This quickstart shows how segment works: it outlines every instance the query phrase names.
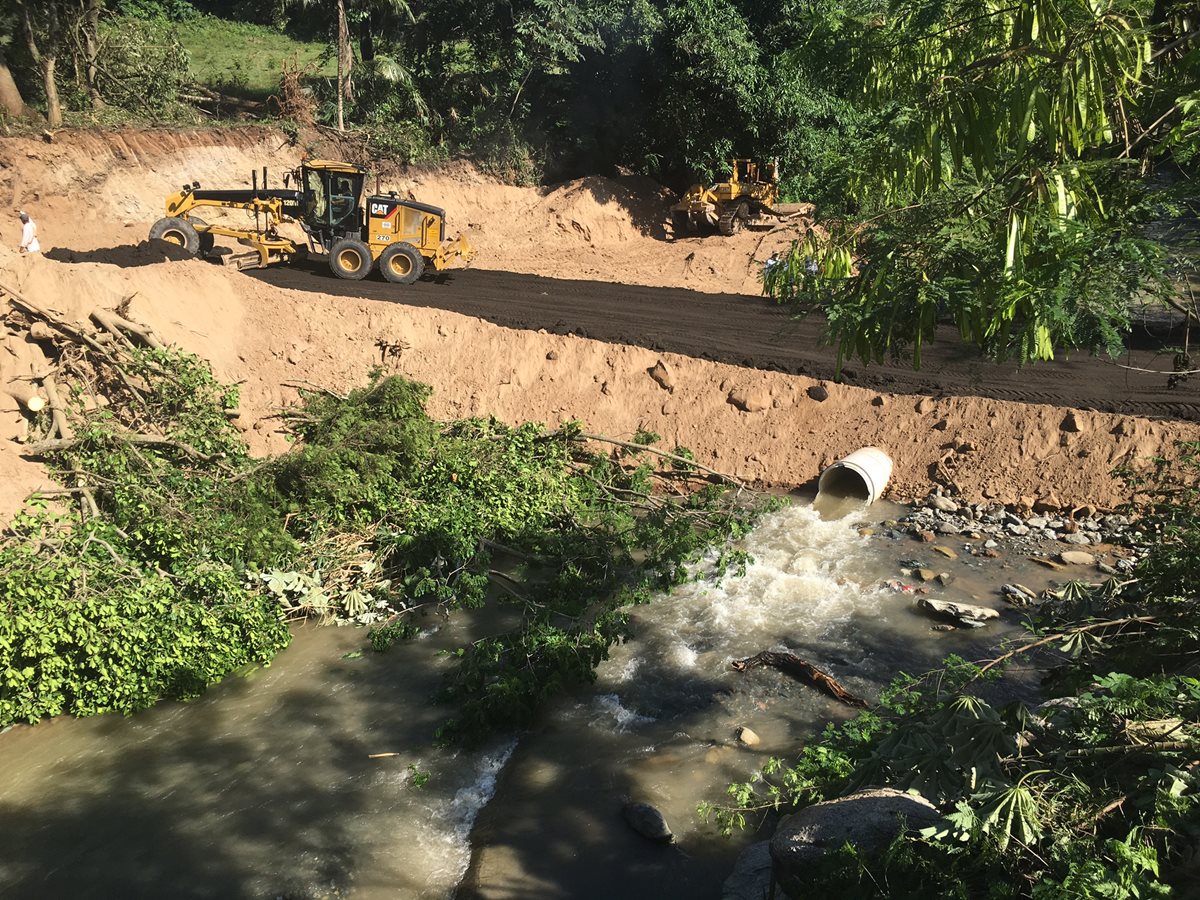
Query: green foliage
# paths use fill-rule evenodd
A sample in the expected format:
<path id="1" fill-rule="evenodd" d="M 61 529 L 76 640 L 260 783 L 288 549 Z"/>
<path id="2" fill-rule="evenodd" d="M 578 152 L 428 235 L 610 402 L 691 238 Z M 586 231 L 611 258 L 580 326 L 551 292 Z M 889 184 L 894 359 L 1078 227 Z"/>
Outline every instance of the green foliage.
<path id="1" fill-rule="evenodd" d="M 196 18 L 199 14 L 195 6 L 185 0 L 116 0 L 109 7 L 115 15 L 150 20 L 159 19 L 171 21 L 187 21 Z"/>
<path id="2" fill-rule="evenodd" d="M 1166 252 L 1140 232 L 1150 219 L 1164 215 L 1163 192 L 1148 177 L 1154 165 L 1189 163 L 1196 132 L 1190 98 L 1200 84 L 1200 56 L 1188 49 L 1190 20 L 1148 0 L 1026 0 L 1013 4 L 979 0 L 903 0 L 890 4 L 866 3 L 850 12 L 813 6 L 811 43 L 846 47 L 846 69 L 863 93 L 868 111 L 856 121 L 862 141 L 841 167 L 847 190 L 862 206 L 858 221 L 829 221 L 794 248 L 785 264 L 764 274 L 766 292 L 806 310 L 824 310 L 840 357 L 876 361 L 911 351 L 915 363 L 940 322 L 954 322 L 963 337 L 993 357 L 1024 361 L 1051 359 L 1060 348 L 1117 352 L 1129 323 L 1129 303 L 1167 295 Z"/>
<path id="3" fill-rule="evenodd" d="M 290 513 L 289 528 L 305 544 L 330 531 L 370 532 L 366 545 L 379 566 L 369 586 L 357 588 L 371 597 L 361 621 L 379 622 L 369 636 L 377 651 L 418 633 L 422 615 L 480 607 L 490 594 L 520 611 L 520 626 L 463 647 L 443 694 L 459 711 L 442 732 L 442 739 L 472 741 L 496 729 L 528 724 L 546 700 L 567 687 L 587 681 L 627 626 L 622 607 L 647 600 L 650 591 L 681 583 L 707 549 L 742 535 L 766 504 L 711 485 L 693 492 L 665 490 L 687 473 L 659 474 L 638 448 L 623 448 L 617 460 L 583 449 L 576 424 L 552 433 L 531 423 L 513 429 L 494 420 L 471 419 L 443 425 L 428 418 L 423 409 L 429 388 L 396 378 L 384 378 L 343 398 L 314 393 L 292 419 L 298 447 L 261 471 L 256 482 Z M 351 612 L 324 589 L 319 579 L 296 572 L 270 572 L 266 586 L 293 607 Z M 743 570 L 748 557 L 736 551 L 719 553 L 713 574 Z M 631 443 L 651 446 L 660 436 L 643 431 Z M 494 568 L 512 562 L 516 571 Z"/>
<path id="4" fill-rule="evenodd" d="M 182 21 L 176 26 L 178 38 L 187 52 L 191 71 L 199 83 L 228 93 L 243 94 L 263 100 L 278 92 L 282 67 L 286 61 L 316 76 L 328 77 L 336 68 L 323 55 L 323 43 L 299 39 L 268 24 L 253 24 L 248 20 L 237 21 L 206 15 Z"/>
<path id="5" fill-rule="evenodd" d="M 176 350 L 122 349 L 114 355 L 88 352 L 80 363 L 86 376 L 68 391 L 72 437 L 52 460 L 61 479 L 81 498 L 80 521 L 34 509 L 19 519 L 0 547 L 0 669 L 8 673 L 0 689 L 0 725 L 66 712 L 132 711 L 163 697 L 188 697 L 244 664 L 265 662 L 288 641 L 287 619 L 310 618 L 374 624 L 369 640 L 377 651 L 419 633 L 424 616 L 478 608 L 490 599 L 516 608 L 515 627 L 462 648 L 445 694 L 460 710 L 442 736 L 465 740 L 528 723 L 548 698 L 591 677 L 595 666 L 625 633 L 624 607 L 691 576 L 690 566 L 716 545 L 715 575 L 745 569 L 746 554 L 726 547 L 770 504 L 711 483 L 699 490 L 688 473 L 656 470 L 645 451 L 659 436 L 644 432 L 615 458 L 586 449 L 577 422 L 553 433 L 531 424 L 513 428 L 492 420 L 433 421 L 423 409 L 430 388 L 395 377 L 379 378 L 343 398 L 318 391 L 288 413 L 297 446 L 276 460 L 252 461 L 227 415 L 238 396 L 195 357 Z M 97 409 L 84 401 L 84 384 L 89 395 L 100 387 L 110 402 Z"/>
<path id="6" fill-rule="evenodd" d="M 247 664 L 265 664 L 290 638 L 273 605 L 245 588 L 233 566 L 207 559 L 160 570 L 137 538 L 112 525 L 95 521 L 74 526 L 47 512 L 33 510 L 13 522 L 14 535 L 0 546 L 0 569 L 7 574 L 0 584 L 0 725 L 35 721 L 58 714 L 91 715 L 110 711 L 133 712 L 163 698 L 187 699 L 201 692 L 210 683 Z"/>

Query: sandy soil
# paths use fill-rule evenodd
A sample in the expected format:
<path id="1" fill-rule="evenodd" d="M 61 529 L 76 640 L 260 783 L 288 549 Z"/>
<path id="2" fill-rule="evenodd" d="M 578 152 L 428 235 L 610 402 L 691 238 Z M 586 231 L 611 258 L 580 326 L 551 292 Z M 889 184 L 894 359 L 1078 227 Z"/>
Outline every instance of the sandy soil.
<path id="1" fill-rule="evenodd" d="M 31 259 L 15 255 L 15 219 L 0 219 L 0 283 L 71 319 L 85 320 L 92 308 L 129 302 L 129 314 L 167 339 L 209 359 L 221 379 L 242 382 L 242 428 L 256 453 L 287 449 L 273 414 L 306 383 L 341 391 L 362 382 L 378 364 L 435 386 L 431 412 L 436 416 L 493 415 L 507 421 L 584 419 L 593 430 L 626 437 L 642 426 L 693 449 L 701 461 L 757 483 L 791 487 L 810 482 L 829 461 L 871 443 L 888 449 L 897 464 L 891 491 L 894 498 L 924 495 L 937 482 L 971 500 L 992 499 L 1016 505 L 1114 507 L 1123 495 L 1110 473 L 1115 465 L 1167 452 L 1178 439 L 1200 440 L 1197 424 L 1079 411 L 1066 431 L 1063 409 L 977 397 L 934 398 L 892 394 L 566 335 L 508 329 L 452 312 L 282 288 L 198 261 L 166 262 L 153 248 L 131 248 L 160 213 L 161 196 L 186 180 L 235 186 L 240 180 L 227 176 L 293 153 L 273 131 L 248 129 L 216 136 L 210 133 L 80 134 L 43 144 L 29 139 L 0 139 L 0 197 L 5 205 L 26 207 L 38 218 L 46 245 L 73 251 Z M 541 275 L 696 288 L 717 292 L 755 291 L 751 260 L 787 240 L 787 232 L 668 241 L 656 221 L 667 205 L 652 185 L 636 180 L 586 179 L 546 191 L 497 185 L 462 166 L 444 175 L 408 175 L 418 198 L 446 206 L 452 229 L 463 226 L 481 249 L 479 265 Z M 40 467 L 19 455 L 26 421 L 2 388 L 36 379 L 48 367 L 45 353 L 10 313 L 9 329 L 0 334 L 0 513 L 9 514 L 46 479 Z"/>

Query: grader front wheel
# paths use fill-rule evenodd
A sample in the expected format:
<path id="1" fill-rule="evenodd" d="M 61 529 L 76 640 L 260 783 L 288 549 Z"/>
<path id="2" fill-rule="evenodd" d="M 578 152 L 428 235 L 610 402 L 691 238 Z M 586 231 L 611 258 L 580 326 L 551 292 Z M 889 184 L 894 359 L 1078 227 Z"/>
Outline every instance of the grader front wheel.
<path id="1" fill-rule="evenodd" d="M 182 248 L 193 256 L 199 254 L 201 247 L 200 235 L 190 222 L 182 218 L 174 217 L 166 217 L 157 221 L 150 229 L 149 236 L 150 240 L 160 240 Z"/>

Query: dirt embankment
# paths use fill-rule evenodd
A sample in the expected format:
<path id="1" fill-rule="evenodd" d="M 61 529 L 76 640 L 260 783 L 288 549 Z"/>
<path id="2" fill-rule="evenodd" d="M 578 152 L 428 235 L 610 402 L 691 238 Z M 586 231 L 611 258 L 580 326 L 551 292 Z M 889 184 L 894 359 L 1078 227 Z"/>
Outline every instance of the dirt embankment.
<path id="1" fill-rule="evenodd" d="M 84 320 L 93 308 L 128 303 L 128 315 L 153 327 L 164 338 L 211 360 L 219 378 L 242 383 L 242 428 L 257 453 L 281 452 L 287 445 L 273 416 L 305 383 L 341 391 L 362 383 L 377 365 L 434 385 L 434 416 L 494 415 L 506 421 L 583 419 L 594 430 L 625 437 L 644 427 L 694 451 L 700 461 L 748 480 L 776 486 L 802 486 L 838 456 L 869 443 L 888 449 L 896 462 L 892 496 L 923 495 L 936 483 L 971 500 L 1114 507 L 1123 491 L 1110 474 L 1115 465 L 1168 453 L 1177 439 L 1200 440 L 1200 426 L 1182 423 L 973 397 L 930 398 L 887 393 L 577 337 L 503 328 L 469 316 L 372 299 L 288 290 L 201 262 L 164 262 L 155 250 L 130 248 L 159 213 L 162 195 L 185 181 L 238 184 L 219 176 L 270 160 L 283 139 L 266 129 L 220 135 L 80 135 L 45 146 L 29 140 L 0 140 L 0 196 L 39 217 L 48 247 L 72 244 L 72 253 L 31 259 L 16 256 L 13 223 L 0 221 L 0 282 L 70 319 Z M 669 242 L 656 232 L 649 210 L 666 211 L 646 183 L 589 179 L 546 191 L 497 185 L 462 167 L 450 174 L 411 176 L 418 197 L 445 205 L 453 224 L 473 226 L 472 239 L 482 247 L 480 265 L 561 277 L 614 279 L 617 258 L 628 281 L 729 292 L 753 288 L 746 275 L 759 235 Z M 45 349 L 14 321 L 0 339 L 0 513 L 11 513 L 28 493 L 47 481 L 40 467 L 19 455 L 27 422 L 2 387 L 38 379 L 48 365 Z"/>

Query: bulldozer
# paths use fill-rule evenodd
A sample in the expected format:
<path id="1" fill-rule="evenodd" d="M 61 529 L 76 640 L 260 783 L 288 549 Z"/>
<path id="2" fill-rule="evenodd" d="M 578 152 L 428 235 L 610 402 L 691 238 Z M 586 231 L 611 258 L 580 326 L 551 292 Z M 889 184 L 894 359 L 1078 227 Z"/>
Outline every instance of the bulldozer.
<path id="1" fill-rule="evenodd" d="M 352 280 L 364 279 L 376 265 L 387 281 L 409 285 L 420 278 L 428 266 L 441 272 L 458 259 L 467 265 L 476 253 L 464 235 L 446 241 L 445 210 L 388 192 L 365 195 L 366 168 L 355 164 L 328 160 L 307 160 L 284 176 L 282 188 L 268 188 L 268 170 L 264 166 L 260 186 L 257 171 L 252 173 L 252 188 L 205 190 L 196 181 L 166 198 L 166 215 L 152 226 L 149 237 L 179 246 L 192 255 L 207 256 L 213 252 L 216 236 L 231 238 L 252 249 L 247 253 L 223 256 L 224 263 L 240 268 L 257 268 L 308 256 L 310 252 L 326 256 L 332 272 L 339 277 Z M 206 208 L 244 210 L 254 215 L 254 228 L 208 223 L 193 213 Z M 307 238 L 307 246 L 279 233 L 278 226 L 285 221 L 297 222 Z"/>
<path id="2" fill-rule="evenodd" d="M 734 159 L 731 163 L 731 174 L 728 181 L 717 183 L 708 188 L 702 184 L 694 184 L 671 210 L 672 226 L 676 237 L 699 233 L 713 229 L 725 236 L 733 235 L 747 225 L 760 223 L 767 215 L 779 217 L 783 214 L 775 209 L 779 199 L 778 182 L 778 164 L 774 161 L 764 164 L 752 159 Z"/>

